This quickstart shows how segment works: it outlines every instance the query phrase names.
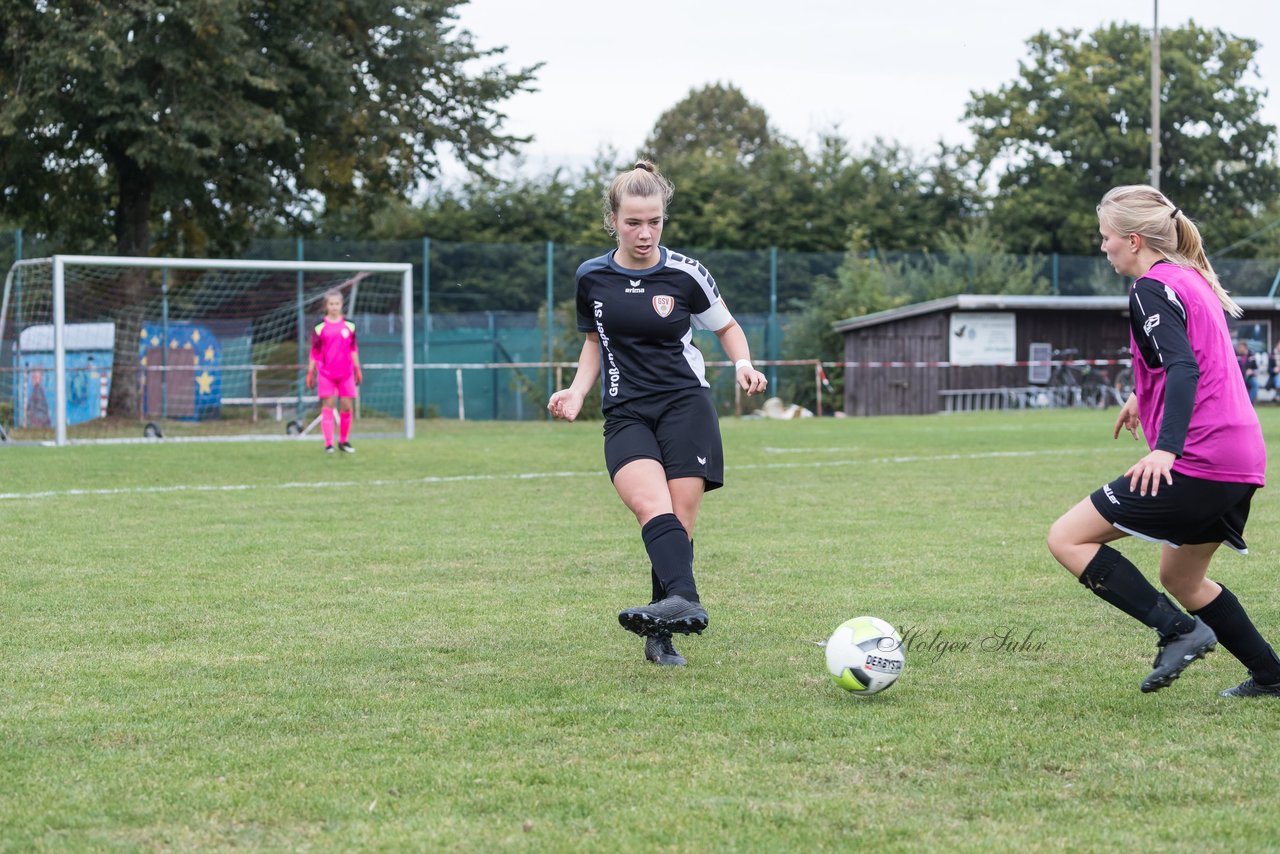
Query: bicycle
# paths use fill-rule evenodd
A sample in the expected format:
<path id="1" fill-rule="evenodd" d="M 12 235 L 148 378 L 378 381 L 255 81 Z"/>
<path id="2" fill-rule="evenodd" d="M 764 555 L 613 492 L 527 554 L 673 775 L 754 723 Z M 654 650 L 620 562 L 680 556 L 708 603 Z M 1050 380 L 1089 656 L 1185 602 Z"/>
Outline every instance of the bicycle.
<path id="1" fill-rule="evenodd" d="M 1123 405 L 1133 393 L 1135 388 L 1134 373 L 1132 367 L 1132 354 L 1129 346 L 1124 346 L 1118 349 L 1117 354 L 1122 357 L 1130 360 L 1130 364 L 1125 365 L 1120 368 L 1112 385 L 1119 405 Z"/>
<path id="2" fill-rule="evenodd" d="M 1121 381 L 1127 371 L 1128 391 L 1132 391 L 1132 371 L 1126 368 L 1117 374 L 1116 380 L 1112 382 L 1107 369 L 1074 359 L 1080 352 L 1075 348 L 1065 348 L 1052 351 L 1052 357 L 1055 362 L 1048 384 L 1052 388 L 1063 390 L 1061 405 L 1086 406 L 1092 408 L 1104 409 L 1113 403 L 1122 406 L 1129 394 L 1121 392 Z M 1126 354 L 1129 348 L 1122 348 Z"/>

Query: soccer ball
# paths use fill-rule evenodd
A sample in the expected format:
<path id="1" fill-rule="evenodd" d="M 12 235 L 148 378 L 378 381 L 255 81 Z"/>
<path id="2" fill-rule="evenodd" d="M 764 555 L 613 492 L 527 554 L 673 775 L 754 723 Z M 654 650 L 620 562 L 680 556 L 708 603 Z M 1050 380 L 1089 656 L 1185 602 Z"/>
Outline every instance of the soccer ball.
<path id="1" fill-rule="evenodd" d="M 848 691 L 863 696 L 874 694 L 891 686 L 901 674 L 905 664 L 902 640 L 898 632 L 886 621 L 871 616 L 860 616 L 842 623 L 827 641 L 825 650 L 827 666 L 836 684 Z"/>

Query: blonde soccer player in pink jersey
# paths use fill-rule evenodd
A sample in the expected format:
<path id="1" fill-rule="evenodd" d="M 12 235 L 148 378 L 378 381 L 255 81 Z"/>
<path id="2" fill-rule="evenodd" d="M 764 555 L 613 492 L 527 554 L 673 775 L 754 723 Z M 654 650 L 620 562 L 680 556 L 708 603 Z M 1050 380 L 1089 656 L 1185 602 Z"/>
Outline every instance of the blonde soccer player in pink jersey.
<path id="1" fill-rule="evenodd" d="M 1229 320 L 1243 313 L 1218 280 L 1195 223 L 1155 187 L 1128 184 L 1108 191 L 1097 208 L 1102 251 L 1117 273 L 1128 278 L 1130 339 L 1136 388 L 1114 422 L 1113 438 L 1127 429 L 1136 441 L 1141 430 L 1149 450 L 1121 476 L 1097 488 L 1051 526 L 1047 543 L 1053 556 L 1096 596 L 1159 633 L 1153 671 L 1140 684 L 1142 693 L 1169 687 L 1188 666 L 1220 644 L 1249 670 L 1244 682 L 1219 692 L 1224 697 L 1280 697 L 1280 659 L 1230 589 L 1206 575 L 1221 544 L 1247 554 L 1244 532 L 1255 492 L 1266 484 L 1267 456 L 1263 432 L 1234 354 Z M 1159 581 L 1170 596 L 1158 590 L 1128 557 L 1108 544 L 1130 535 L 1160 544 Z"/>
<path id="2" fill-rule="evenodd" d="M 338 437 L 337 449 L 347 453 L 356 452 L 348 440 L 357 386 L 362 382 L 362 370 L 360 365 L 355 324 L 345 319 L 343 312 L 343 296 L 338 290 L 331 290 L 323 296 L 325 315 L 312 331 L 310 355 L 306 379 L 307 389 L 316 389 L 321 405 L 321 425 L 327 454 L 334 454 L 335 407 L 338 411 Z"/>

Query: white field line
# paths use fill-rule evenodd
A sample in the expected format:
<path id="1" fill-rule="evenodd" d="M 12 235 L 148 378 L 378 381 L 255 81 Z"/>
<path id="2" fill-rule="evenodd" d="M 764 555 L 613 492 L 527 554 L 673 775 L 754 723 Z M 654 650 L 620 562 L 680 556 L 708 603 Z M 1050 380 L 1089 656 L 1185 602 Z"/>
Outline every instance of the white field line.
<path id="1" fill-rule="evenodd" d="M 259 490 L 344 489 L 353 487 L 429 485 L 474 482 L 494 482 L 606 476 L 603 470 L 440 476 L 428 476 L 419 478 L 297 482 L 253 484 L 179 484 L 167 486 L 74 489 L 0 493 L 0 501 L 17 501 L 69 497 L 97 497 L 187 493 L 246 492 Z M 933 455 L 920 455 L 781 463 L 749 464 L 725 468 L 732 471 L 819 468 L 842 466 L 924 463 L 944 461 L 1061 456 L 1068 452 L 1060 450 L 1040 450 Z"/>

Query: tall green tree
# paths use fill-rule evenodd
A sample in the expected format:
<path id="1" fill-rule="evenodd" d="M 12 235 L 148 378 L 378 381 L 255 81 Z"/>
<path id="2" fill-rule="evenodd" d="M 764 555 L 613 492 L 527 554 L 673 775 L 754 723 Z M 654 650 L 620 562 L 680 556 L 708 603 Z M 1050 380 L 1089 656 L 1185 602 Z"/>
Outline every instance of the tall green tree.
<path id="1" fill-rule="evenodd" d="M 1085 36 L 1078 30 L 1038 33 L 1029 40 L 1030 57 L 1021 64 L 1018 78 L 993 92 L 974 93 L 965 115 L 976 138 L 973 154 L 986 179 L 998 188 L 991 198 L 991 221 L 1012 251 L 1087 254 L 1096 251 L 1096 203 L 1114 185 L 1150 182 L 1150 32 L 1136 25 L 1113 24 Z M 1276 162 L 1276 129 L 1258 116 L 1264 92 L 1256 87 L 1258 42 L 1199 27 L 1191 22 L 1182 28 L 1161 30 L 1161 189 L 1202 225 L 1209 246 L 1227 244 L 1252 230 L 1264 205 L 1280 191 L 1280 169 Z"/>
<path id="2" fill-rule="evenodd" d="M 510 72 L 503 64 L 480 67 L 501 50 L 478 50 L 470 33 L 455 26 L 455 0 L 203 0 L 94 0 L 73 4 L 40 1 L 0 4 L 0 174 L 0 214 L 62 238 L 63 246 L 148 255 L 159 232 L 164 251 L 182 234 L 185 251 L 228 250 L 264 221 L 308 222 L 327 206 L 356 207 L 387 195 L 405 194 L 436 173 L 443 148 L 475 166 L 514 149 L 523 140 L 503 133 L 502 101 L 531 86 L 535 67 Z M 136 390 L 124 382 L 113 384 L 113 410 L 136 412 Z M 134 276 L 121 282 L 116 296 L 123 306 L 137 302 L 142 280 Z M 133 343 L 137 319 L 123 317 L 115 340 Z"/>
<path id="3" fill-rule="evenodd" d="M 742 165 L 748 164 L 772 145 L 775 136 L 765 110 L 752 102 L 735 85 L 716 83 L 694 90 L 660 116 L 641 150 L 662 164 L 691 157 L 706 157 L 729 160 Z"/>
<path id="4" fill-rule="evenodd" d="M 716 83 L 695 89 L 660 115 L 637 155 L 654 161 L 676 186 L 676 197 L 664 243 L 688 249 L 757 248 L 770 244 L 762 232 L 743 238 L 752 227 L 768 222 L 771 209 L 762 177 L 768 172 L 785 179 L 775 171 L 780 160 L 795 157 L 796 149 L 772 130 L 766 110 L 750 101 L 736 85 Z M 768 189 L 785 195 L 782 180 Z"/>
<path id="5" fill-rule="evenodd" d="M 896 253 L 886 260 L 884 275 L 890 292 L 902 303 L 916 303 L 964 293 L 991 294 L 1046 294 L 1050 288 L 1043 257 L 1010 254 L 987 222 L 975 222 L 964 227 L 959 235 L 947 233 L 941 234 L 936 248 L 919 253 Z"/>
<path id="6" fill-rule="evenodd" d="M 772 246 L 791 251 L 843 251 L 851 228 L 859 227 L 872 246 L 885 250 L 934 246 L 943 232 L 957 232 L 974 205 L 972 182 L 955 151 L 943 148 L 924 158 L 898 145 L 878 140 L 863 153 L 855 153 L 834 130 L 821 136 L 815 153 L 772 129 L 767 113 L 732 85 L 715 84 L 692 91 L 659 118 L 639 154 L 654 158 L 677 187 L 672 223 L 663 239 L 670 244 L 702 249 L 761 249 Z"/>
<path id="7" fill-rule="evenodd" d="M 831 327 L 835 322 L 893 308 L 903 304 L 907 300 L 892 293 L 884 264 L 870 252 L 865 233 L 856 227 L 849 235 L 843 260 L 833 275 L 820 275 L 814 278 L 811 294 L 788 306 L 790 317 L 786 330 L 782 351 L 783 359 L 820 359 L 824 361 L 844 361 L 843 337 Z M 812 408 L 816 405 L 816 393 L 809 378 L 799 381 L 791 377 L 775 392 L 787 400 Z M 837 400 L 843 397 L 843 371 L 831 378 Z"/>
<path id="8" fill-rule="evenodd" d="M 976 192 L 957 151 L 942 145 L 924 157 L 896 143 L 879 138 L 860 154 L 854 153 L 843 139 L 831 133 L 823 138 L 811 174 L 819 198 L 810 228 L 816 234 L 822 234 L 822 249 L 841 249 L 851 228 L 857 228 L 870 248 L 878 250 L 925 251 L 937 247 L 947 234 L 959 234 L 967 220 L 973 216 L 977 207 Z"/>

